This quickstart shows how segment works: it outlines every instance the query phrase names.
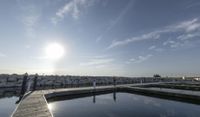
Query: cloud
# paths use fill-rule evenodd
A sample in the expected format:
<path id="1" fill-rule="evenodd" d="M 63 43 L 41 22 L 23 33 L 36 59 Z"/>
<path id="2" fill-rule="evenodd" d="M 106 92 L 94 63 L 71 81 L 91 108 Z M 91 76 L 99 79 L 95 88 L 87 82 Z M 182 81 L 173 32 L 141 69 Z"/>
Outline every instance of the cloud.
<path id="1" fill-rule="evenodd" d="M 163 45 L 166 46 L 168 45 L 172 48 L 176 48 L 182 46 L 184 46 L 179 42 L 171 40 L 168 40 L 164 42 Z"/>
<path id="2" fill-rule="evenodd" d="M 157 52 L 161 52 L 165 49 L 159 48 L 157 48 L 154 44 L 152 47 L 151 45 L 148 49 L 148 50 L 152 50 Z"/>
<path id="3" fill-rule="evenodd" d="M 83 9 L 87 8 L 87 7 L 92 5 L 94 1 L 92 0 L 72 0 L 67 3 L 61 8 L 56 12 L 56 16 L 52 18 L 52 23 L 56 24 L 60 21 L 65 18 L 66 15 L 70 15 L 71 17 L 75 19 L 79 19 L 81 12 Z"/>
<path id="4" fill-rule="evenodd" d="M 95 58 L 97 59 L 92 59 L 88 61 L 90 62 L 80 63 L 81 66 L 91 66 L 95 65 L 100 66 L 101 64 L 101 66 L 112 62 L 115 60 L 111 58 L 97 58 L 99 59 Z"/>
<path id="5" fill-rule="evenodd" d="M 130 3 L 129 1 L 127 5 L 119 14 L 111 23 L 100 36 L 97 37 L 96 42 L 100 41 L 103 37 L 105 34 L 106 34 L 119 22 L 129 10 L 132 6 L 134 1 L 135 0 L 131 0 Z"/>
<path id="6" fill-rule="evenodd" d="M 153 56 L 154 55 L 149 54 L 145 56 L 139 56 L 136 58 L 132 58 L 126 63 L 141 63 L 147 60 Z"/>
<path id="7" fill-rule="evenodd" d="M 163 46 L 169 46 L 169 47 L 174 49 L 177 48 L 184 47 L 188 48 L 189 47 L 193 47 L 194 45 L 194 43 L 192 43 L 186 40 L 182 41 L 172 40 L 168 40 L 164 42 L 163 41 Z"/>
<path id="8" fill-rule="evenodd" d="M 187 5 L 186 8 L 199 7 L 200 6 L 200 2 L 192 2 L 192 3 Z"/>
<path id="9" fill-rule="evenodd" d="M 29 49 L 30 47 L 31 49 L 31 45 L 25 45 L 25 48 Z"/>
<path id="10" fill-rule="evenodd" d="M 111 49 L 112 48 L 121 46 L 126 45 L 130 43 L 131 43 L 147 40 L 158 39 L 164 34 L 179 33 L 177 32 L 187 34 L 192 32 L 199 31 L 200 29 L 200 22 L 198 18 L 196 18 L 188 21 L 185 21 L 178 23 L 174 25 L 167 26 L 163 28 L 147 33 L 137 36 L 136 36 L 122 40 L 115 41 L 117 40 L 112 41 L 112 42 L 107 48 L 107 49 Z M 190 37 L 192 37 L 191 34 Z"/>
<path id="11" fill-rule="evenodd" d="M 200 37 L 200 32 L 194 32 L 196 33 L 184 34 L 179 36 L 176 38 L 183 41 L 186 40 L 193 39 L 199 37 Z"/>
<path id="12" fill-rule="evenodd" d="M 23 17 L 22 21 L 25 26 L 26 30 L 28 36 L 34 38 L 35 36 L 35 28 L 39 18 L 39 16 L 26 16 L 24 17 Z"/>
<path id="13" fill-rule="evenodd" d="M 107 55 L 99 55 L 97 56 L 87 57 L 88 60 L 89 58 L 88 62 L 86 62 L 80 63 L 80 66 L 91 66 L 97 68 L 102 68 L 106 66 L 110 65 L 110 62 L 111 64 L 114 60 L 115 59 L 111 58 Z"/>
<path id="14" fill-rule="evenodd" d="M 6 55 L 5 54 L 0 52 L 0 57 L 6 57 Z"/>
<path id="15" fill-rule="evenodd" d="M 194 19 L 187 21 L 182 22 L 177 25 L 169 26 L 169 29 L 171 29 L 175 31 L 179 30 L 183 30 L 187 32 L 195 31 L 196 30 L 200 28 L 200 23 L 198 19 L 199 18 L 194 18 Z"/>
<path id="16" fill-rule="evenodd" d="M 115 40 L 110 44 L 112 45 L 108 45 L 110 46 L 106 49 L 110 49 L 118 46 L 128 45 L 127 44 L 139 41 L 153 39 L 158 39 L 160 37 L 160 33 L 162 32 L 159 31 L 154 31 L 156 32 L 152 32 L 145 34 L 144 34 L 140 36 L 134 37 L 127 39 L 119 41 L 115 41 Z"/>
<path id="17" fill-rule="evenodd" d="M 152 50 L 156 48 L 156 46 L 154 45 L 152 46 L 151 46 L 147 49 Z"/>
<path id="18" fill-rule="evenodd" d="M 25 27 L 26 33 L 28 37 L 33 38 L 36 36 L 36 27 L 37 27 L 41 16 L 41 12 L 40 12 L 39 8 L 38 8 L 34 5 L 30 4 L 32 5 L 27 5 L 25 6 L 22 1 L 19 1 L 20 4 L 19 5 L 20 9 L 21 7 L 22 14 L 20 18 L 20 19 L 24 26 Z"/>

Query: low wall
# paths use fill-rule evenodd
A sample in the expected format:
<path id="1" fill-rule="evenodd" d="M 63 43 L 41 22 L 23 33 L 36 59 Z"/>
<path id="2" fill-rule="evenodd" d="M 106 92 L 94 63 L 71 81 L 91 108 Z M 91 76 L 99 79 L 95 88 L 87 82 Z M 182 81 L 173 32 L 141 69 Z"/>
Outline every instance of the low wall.
<path id="1" fill-rule="evenodd" d="M 15 87 L 21 87 L 23 78 L 23 75 L 19 75 L 13 74 L 14 75 L 1 74 L 0 77 L 0 88 Z"/>
<path id="2" fill-rule="evenodd" d="M 108 85 L 114 84 L 114 83 L 114 79 L 116 81 L 115 83 L 118 84 L 122 84 L 141 83 L 160 82 L 164 82 L 177 81 L 182 79 L 180 78 L 162 78 L 144 77 L 132 77 L 134 78 L 127 77 L 116 77 L 90 76 L 72 76 L 68 75 L 64 76 L 52 75 L 48 75 L 46 76 L 38 76 L 37 80 L 36 89 L 48 89 L 55 88 L 72 87 L 91 86 L 92 86 L 93 81 L 95 81 L 97 86 Z M 1 74 L 0 77 L 0 88 L 20 87 L 22 86 L 23 77 L 25 76 L 21 75 L 13 74 L 14 75 Z M 35 75 L 29 75 L 27 81 L 30 82 L 32 88 Z"/>
<path id="3" fill-rule="evenodd" d="M 153 78 L 136 78 L 118 77 L 104 77 L 82 76 L 39 76 L 37 84 L 37 89 L 53 88 L 68 87 L 76 87 L 87 86 L 91 86 L 93 85 L 93 81 L 95 81 L 97 86 L 108 85 L 114 84 L 114 80 L 115 78 L 116 84 L 124 84 L 139 83 L 143 82 L 144 83 L 149 82 L 153 82 L 166 81 L 164 82 L 175 80 L 173 79 L 168 78 L 163 79 Z"/>

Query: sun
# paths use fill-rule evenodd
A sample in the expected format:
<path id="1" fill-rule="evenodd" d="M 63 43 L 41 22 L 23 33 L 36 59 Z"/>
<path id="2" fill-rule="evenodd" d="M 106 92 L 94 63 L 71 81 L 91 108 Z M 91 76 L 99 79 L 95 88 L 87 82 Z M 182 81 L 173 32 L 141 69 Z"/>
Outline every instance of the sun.
<path id="1" fill-rule="evenodd" d="M 61 44 L 57 43 L 51 43 L 47 45 L 45 49 L 46 56 L 48 59 L 52 59 L 55 60 L 59 59 L 63 57 L 65 52 L 64 53 L 64 48 Z"/>

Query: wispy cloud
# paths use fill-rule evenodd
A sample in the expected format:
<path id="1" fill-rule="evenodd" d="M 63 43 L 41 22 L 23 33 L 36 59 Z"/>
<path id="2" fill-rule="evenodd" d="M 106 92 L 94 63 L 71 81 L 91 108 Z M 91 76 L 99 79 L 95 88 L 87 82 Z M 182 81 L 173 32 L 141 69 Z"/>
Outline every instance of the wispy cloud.
<path id="1" fill-rule="evenodd" d="M 169 26 L 168 28 L 172 31 L 177 31 L 184 30 L 185 32 L 189 32 L 194 31 L 200 28 L 200 23 L 198 18 L 194 18 L 194 19 L 187 21 L 182 22 L 176 25 Z"/>
<path id="2" fill-rule="evenodd" d="M 152 50 L 158 52 L 162 52 L 164 49 L 156 47 L 154 44 L 152 47 L 151 45 L 148 49 L 148 50 Z"/>
<path id="3" fill-rule="evenodd" d="M 98 55 L 100 56 L 96 56 L 90 57 L 88 61 L 86 62 L 84 62 L 80 63 L 80 66 L 91 66 L 96 68 L 100 68 L 110 65 L 114 60 L 114 59 L 106 55 Z"/>
<path id="4" fill-rule="evenodd" d="M 199 37 L 200 37 L 200 32 L 196 32 L 194 33 L 184 34 L 177 37 L 177 39 L 184 41 L 185 40 L 195 39 Z"/>
<path id="5" fill-rule="evenodd" d="M 145 56 L 138 56 L 137 58 L 133 58 L 129 59 L 130 60 L 126 63 L 141 63 L 147 60 L 153 56 L 152 54 L 149 54 Z"/>
<path id="6" fill-rule="evenodd" d="M 163 41 L 163 46 L 167 46 L 174 49 L 176 48 L 185 47 L 193 47 L 194 45 L 194 44 L 186 40 L 182 41 L 172 40 L 168 40 L 164 42 Z"/>
<path id="7" fill-rule="evenodd" d="M 156 46 L 154 45 L 152 46 L 151 46 L 147 49 L 152 50 L 156 48 Z"/>
<path id="8" fill-rule="evenodd" d="M 35 5 L 31 4 L 30 6 L 30 4 L 26 5 L 28 4 L 23 4 L 23 1 L 18 1 L 20 9 L 21 9 L 21 14 L 22 14 L 20 18 L 20 19 L 24 26 L 26 31 L 26 35 L 31 38 L 34 38 L 36 35 L 36 26 L 37 28 L 41 15 L 41 11 L 40 13 L 39 7 L 38 9 Z"/>
<path id="9" fill-rule="evenodd" d="M 168 40 L 164 42 L 163 45 L 166 46 L 168 45 L 172 48 L 176 48 L 184 45 L 179 42 L 171 40 Z"/>
<path id="10" fill-rule="evenodd" d="M 96 42 L 100 41 L 104 36 L 106 34 L 120 21 L 129 10 L 133 5 L 134 0 L 130 0 L 132 1 L 128 2 L 127 6 L 123 9 L 115 19 L 116 20 L 113 20 L 103 33 L 97 37 Z"/>
<path id="11" fill-rule="evenodd" d="M 35 37 L 35 28 L 37 21 L 38 23 L 39 16 L 33 16 L 29 15 L 31 16 L 24 16 L 22 20 L 22 21 L 26 28 L 27 34 L 29 37 Z"/>
<path id="12" fill-rule="evenodd" d="M 98 65 L 102 65 L 110 63 L 114 61 L 114 59 L 110 58 L 102 58 L 98 59 L 92 59 L 88 61 L 90 62 L 80 63 L 81 66 L 87 66 Z"/>
<path id="13" fill-rule="evenodd" d="M 144 34 L 140 36 L 132 37 L 124 40 L 118 41 L 114 40 L 109 46 L 107 49 L 113 48 L 119 46 L 127 45 L 127 44 L 139 41 L 153 39 L 158 39 L 160 37 L 160 33 L 163 33 L 159 31 L 154 31 L 156 32 L 152 32 L 145 34 Z"/>
<path id="14" fill-rule="evenodd" d="M 180 32 L 186 34 L 191 33 L 197 31 L 199 31 L 200 29 L 200 22 L 198 18 L 193 19 L 188 21 L 181 22 L 174 25 L 167 26 L 163 28 L 147 33 L 137 36 L 132 37 L 127 39 L 122 40 L 118 40 L 118 41 L 115 40 L 106 48 L 109 49 L 120 46 L 126 45 L 130 43 L 141 41 L 147 40 L 158 39 L 164 34 L 176 33 Z M 197 35 L 199 34 L 194 34 L 196 35 L 188 35 L 187 34 L 187 38 L 189 37 L 199 36 Z M 186 37 L 181 37 L 185 39 Z M 180 38 L 182 38 L 180 37 L 178 37 Z"/>
<path id="15" fill-rule="evenodd" d="M 0 52 L 0 57 L 6 57 L 6 55 L 5 54 Z"/>
<path id="16" fill-rule="evenodd" d="M 28 45 L 23 46 L 28 49 L 31 48 L 31 45 L 30 45 L 26 44 Z"/>
<path id="17" fill-rule="evenodd" d="M 200 6 L 200 2 L 192 2 L 191 4 L 187 4 L 186 8 L 188 8 L 199 7 Z"/>
<path id="18" fill-rule="evenodd" d="M 68 2 L 61 8 L 56 12 L 56 16 L 52 18 L 52 22 L 55 24 L 56 24 L 64 18 L 65 18 L 66 15 L 69 15 L 75 19 L 79 19 L 80 15 L 81 15 L 81 11 L 89 6 L 90 6 L 95 2 L 92 0 L 71 0 Z"/>

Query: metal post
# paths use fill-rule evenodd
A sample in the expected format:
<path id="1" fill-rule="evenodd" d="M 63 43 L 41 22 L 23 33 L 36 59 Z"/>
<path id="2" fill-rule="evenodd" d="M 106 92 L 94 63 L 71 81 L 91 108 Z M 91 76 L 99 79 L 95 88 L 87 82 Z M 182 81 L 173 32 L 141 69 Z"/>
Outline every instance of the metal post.
<path id="1" fill-rule="evenodd" d="M 114 88 L 116 85 L 116 78 L 114 76 L 113 80 Z"/>
<path id="2" fill-rule="evenodd" d="M 37 90 L 36 89 L 37 84 L 38 74 L 36 74 L 34 78 L 33 91 Z"/>
<path id="3" fill-rule="evenodd" d="M 21 89 L 21 95 L 25 95 L 24 94 L 26 90 L 26 84 L 28 76 L 28 73 L 24 73 L 26 74 L 24 75 Z"/>
<path id="4" fill-rule="evenodd" d="M 27 87 L 26 92 L 29 92 L 31 87 L 32 81 L 29 79 Z"/>
<path id="5" fill-rule="evenodd" d="M 94 91 L 96 88 L 96 81 L 94 79 L 93 84 Z"/>

